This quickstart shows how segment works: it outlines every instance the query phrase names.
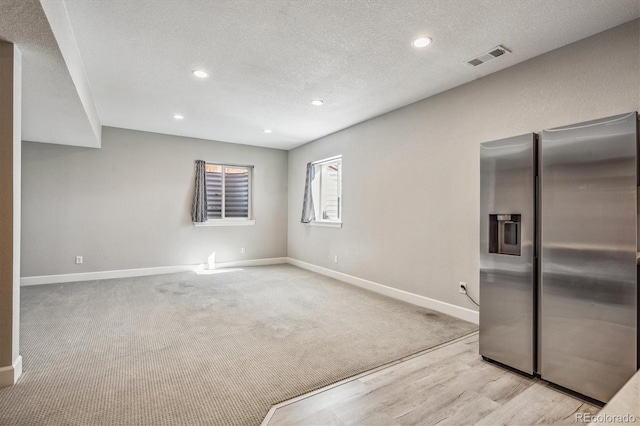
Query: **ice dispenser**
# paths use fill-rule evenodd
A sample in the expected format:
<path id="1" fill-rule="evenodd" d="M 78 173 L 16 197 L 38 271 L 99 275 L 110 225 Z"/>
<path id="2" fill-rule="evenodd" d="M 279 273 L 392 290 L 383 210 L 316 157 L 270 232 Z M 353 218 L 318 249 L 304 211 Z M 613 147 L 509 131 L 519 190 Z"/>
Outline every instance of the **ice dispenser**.
<path id="1" fill-rule="evenodd" d="M 489 214 L 489 253 L 520 256 L 521 254 L 521 235 L 520 237 L 521 228 L 520 224 L 521 218 L 521 214 Z"/>

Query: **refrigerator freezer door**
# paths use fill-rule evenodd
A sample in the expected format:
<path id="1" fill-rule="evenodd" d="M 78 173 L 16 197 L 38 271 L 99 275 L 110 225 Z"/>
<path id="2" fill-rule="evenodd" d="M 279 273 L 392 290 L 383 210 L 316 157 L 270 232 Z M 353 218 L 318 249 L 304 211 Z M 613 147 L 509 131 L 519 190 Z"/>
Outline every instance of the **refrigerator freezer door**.
<path id="1" fill-rule="evenodd" d="M 637 370 L 637 286 L 636 253 L 637 117 L 633 113 L 556 129 L 543 131 L 540 143 L 540 207 L 541 247 L 540 258 L 541 312 L 540 373 L 544 379 L 604 402 L 608 401 Z"/>
<path id="2" fill-rule="evenodd" d="M 481 355 L 532 375 L 535 367 L 534 324 L 535 284 L 534 257 L 535 191 L 535 134 L 520 136 L 481 144 L 480 167 L 481 202 L 480 233 L 480 328 L 479 342 Z"/>

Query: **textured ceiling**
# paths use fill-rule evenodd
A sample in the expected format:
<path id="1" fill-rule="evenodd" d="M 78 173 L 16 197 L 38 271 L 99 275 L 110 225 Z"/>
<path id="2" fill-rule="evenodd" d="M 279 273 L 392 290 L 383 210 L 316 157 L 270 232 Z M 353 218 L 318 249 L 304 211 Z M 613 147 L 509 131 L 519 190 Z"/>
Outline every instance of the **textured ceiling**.
<path id="1" fill-rule="evenodd" d="M 623 23 L 639 17 L 639 0 L 392 0 L 273 0 L 193 0 L 189 1 L 131 0 L 88 1 L 66 0 L 67 7 L 102 123 L 105 125 L 287 149 L 312 140 Z M 463 62 L 501 43 L 514 52 L 474 69 Z M 411 46 L 411 40 L 420 34 L 433 37 L 433 45 L 419 51 Z M 212 73 L 208 80 L 198 80 L 190 74 L 197 67 Z M 313 97 L 326 101 L 320 108 L 309 104 Z M 171 118 L 175 112 L 186 116 L 179 122 Z M 274 129 L 272 134 L 263 134 L 263 128 Z"/>
<path id="2" fill-rule="evenodd" d="M 23 132 L 25 140 L 93 146 L 88 142 L 96 121 L 87 105 L 93 102 L 101 125 L 286 149 L 291 148 L 605 30 L 640 16 L 639 0 L 293 0 L 41 0 L 49 12 L 45 15 L 37 0 L 0 0 L 0 38 L 17 43 L 23 53 Z M 464 62 L 501 43 L 513 52 L 474 69 Z M 418 51 L 409 44 L 416 36 L 432 36 L 434 44 Z M 212 74 L 207 80 L 199 80 L 191 75 L 192 69 L 204 69 Z M 324 106 L 314 107 L 309 102 L 316 97 L 325 100 Z M 186 117 L 182 122 L 171 118 L 176 112 Z M 78 83 L 78 78 L 88 80 L 88 86 Z M 274 130 L 269 134 L 263 133 L 264 127 Z M 88 104 L 85 94 L 93 98 Z"/>
<path id="3" fill-rule="evenodd" d="M 46 17 L 38 0 L 0 0 L 0 40 L 8 41 L 17 45 L 22 54 L 23 83 L 22 90 L 22 140 L 94 147 L 100 147 L 100 136 L 87 118 L 86 112 Z"/>

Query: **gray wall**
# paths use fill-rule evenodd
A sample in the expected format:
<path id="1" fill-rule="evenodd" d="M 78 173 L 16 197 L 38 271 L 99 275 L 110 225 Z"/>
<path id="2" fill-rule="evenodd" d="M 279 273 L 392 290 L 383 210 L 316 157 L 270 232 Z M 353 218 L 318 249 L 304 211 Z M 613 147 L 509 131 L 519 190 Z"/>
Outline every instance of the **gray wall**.
<path id="1" fill-rule="evenodd" d="M 209 254 L 215 251 L 218 262 L 286 256 L 287 232 L 287 151 L 104 127 L 101 149 L 94 149 L 24 142 L 22 168 L 23 175 L 22 224 L 22 277 L 33 276 L 205 263 Z M 212 227 L 193 227 L 190 218 L 194 173 L 194 162 L 198 159 L 214 162 L 254 165 L 253 209 L 256 222 L 254 226 Z M 84 265 L 75 265 L 75 255 L 84 255 Z M 246 254 L 240 254 L 240 247 L 246 248 Z"/>
<path id="2" fill-rule="evenodd" d="M 640 109 L 639 21 L 634 21 L 483 78 L 315 141 L 289 152 L 289 217 L 288 252 L 290 257 L 410 292 L 469 308 L 475 308 L 458 290 L 458 281 L 466 281 L 471 294 L 478 296 L 479 228 L 479 143 L 487 141 Z M 300 223 L 306 162 L 343 154 L 343 225 L 341 229 L 309 227 Z M 334 255 L 339 255 L 339 264 L 331 262 Z"/>

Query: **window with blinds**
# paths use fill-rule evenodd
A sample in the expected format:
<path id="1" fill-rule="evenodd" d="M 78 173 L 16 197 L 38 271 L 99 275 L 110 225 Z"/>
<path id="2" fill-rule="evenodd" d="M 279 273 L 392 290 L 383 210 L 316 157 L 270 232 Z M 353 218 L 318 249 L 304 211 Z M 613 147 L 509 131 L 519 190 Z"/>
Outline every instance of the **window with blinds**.
<path id="1" fill-rule="evenodd" d="M 337 223 L 341 222 L 341 200 L 342 178 L 342 157 L 335 157 L 330 159 L 320 161 L 313 163 L 314 171 L 314 176 L 311 186 L 315 212 L 316 222 L 332 222 Z"/>
<path id="2" fill-rule="evenodd" d="M 214 164 L 207 164 L 205 169 L 206 181 L 207 207 L 207 220 L 234 219 L 250 219 L 251 209 L 251 181 L 252 167 L 248 166 L 237 166 Z"/>

